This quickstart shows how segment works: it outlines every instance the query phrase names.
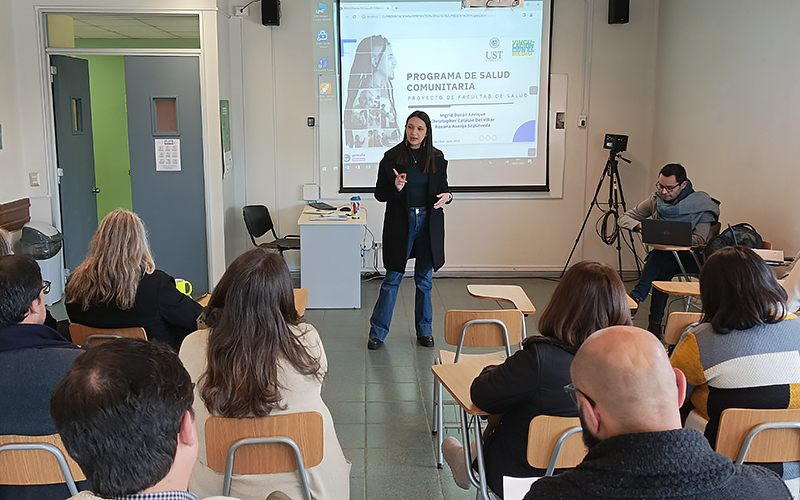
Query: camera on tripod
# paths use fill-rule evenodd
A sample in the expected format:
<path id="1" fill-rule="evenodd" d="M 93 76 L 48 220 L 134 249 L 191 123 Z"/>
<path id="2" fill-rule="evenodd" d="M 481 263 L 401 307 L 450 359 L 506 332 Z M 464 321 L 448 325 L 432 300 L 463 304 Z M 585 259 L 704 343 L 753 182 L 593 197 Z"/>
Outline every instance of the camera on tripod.
<path id="1" fill-rule="evenodd" d="M 613 151 L 611 152 L 617 153 L 626 151 L 628 140 L 628 135 L 610 134 L 605 134 L 604 145 L 604 149 L 609 149 Z"/>

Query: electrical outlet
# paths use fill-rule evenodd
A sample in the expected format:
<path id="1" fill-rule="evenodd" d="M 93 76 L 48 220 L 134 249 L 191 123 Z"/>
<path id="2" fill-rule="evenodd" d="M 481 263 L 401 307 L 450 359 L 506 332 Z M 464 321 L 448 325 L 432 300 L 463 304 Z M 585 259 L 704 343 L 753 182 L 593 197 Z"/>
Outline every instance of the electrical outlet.
<path id="1" fill-rule="evenodd" d="M 245 17 L 249 16 L 249 7 L 245 6 L 235 6 L 234 8 L 234 12 L 233 16 L 236 17 Z"/>
<path id="2" fill-rule="evenodd" d="M 581 128 L 585 128 L 587 124 L 587 116 L 584 114 L 582 114 L 578 116 L 578 127 Z"/>

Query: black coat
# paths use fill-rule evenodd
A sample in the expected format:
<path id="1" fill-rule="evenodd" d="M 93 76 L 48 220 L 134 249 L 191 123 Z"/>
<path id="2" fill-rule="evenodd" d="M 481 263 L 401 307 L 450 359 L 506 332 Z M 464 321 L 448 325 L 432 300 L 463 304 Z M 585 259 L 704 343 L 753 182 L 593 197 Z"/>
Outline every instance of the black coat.
<path id="1" fill-rule="evenodd" d="M 378 176 L 375 191 L 375 199 L 386 203 L 382 236 L 384 265 L 387 270 L 403 273 L 406 269 L 409 232 L 409 213 L 408 188 L 398 191 L 394 183 L 395 175 L 393 171 L 395 169 L 400 173 L 406 173 L 407 166 L 397 164 L 396 147 L 387 152 L 379 165 Z M 432 257 L 434 270 L 441 268 L 445 262 L 444 249 L 444 211 L 440 209 L 432 209 L 438 194 L 449 192 L 447 180 L 447 161 L 438 149 L 433 151 L 438 154 L 434 157 L 436 172 L 430 172 L 428 184 L 429 188 L 427 205 Z"/>
<path id="2" fill-rule="evenodd" d="M 484 372 L 473 381 L 471 388 L 471 399 L 476 406 L 491 414 L 503 414 L 501 421 L 485 439 L 484 450 L 488 486 L 496 493 L 502 496 L 503 476 L 524 477 L 544 476 L 545 470 L 531 468 L 527 461 L 527 446 L 529 423 L 537 415 L 547 415 L 569 417 L 579 416 L 577 408 L 563 387 L 571 382 L 570 367 L 577 348 L 549 338 L 541 337 L 531 337 L 525 342 L 522 350 L 518 351 L 493 370 Z"/>
<path id="3" fill-rule="evenodd" d="M 122 310 L 114 304 L 99 304 L 90 306 L 85 312 L 79 303 L 66 303 L 65 306 L 71 322 L 97 328 L 114 328 L 143 327 L 149 340 L 156 340 L 169 344 L 177 351 L 186 336 L 197 329 L 196 320 L 202 311 L 202 307 L 190 298 L 177 290 L 174 278 L 159 270 L 155 270 L 152 274 L 146 274 L 139 283 L 133 308 Z"/>

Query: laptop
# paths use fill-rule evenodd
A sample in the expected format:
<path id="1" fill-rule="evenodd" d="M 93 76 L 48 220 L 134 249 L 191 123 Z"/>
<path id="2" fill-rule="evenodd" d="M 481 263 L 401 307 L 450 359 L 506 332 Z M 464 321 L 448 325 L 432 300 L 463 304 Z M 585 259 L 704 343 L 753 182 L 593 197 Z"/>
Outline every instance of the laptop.
<path id="1" fill-rule="evenodd" d="M 669 221 L 661 219 L 646 219 L 642 221 L 642 241 L 647 244 L 653 244 L 677 246 L 692 246 L 692 226 L 691 222 L 674 221 Z"/>

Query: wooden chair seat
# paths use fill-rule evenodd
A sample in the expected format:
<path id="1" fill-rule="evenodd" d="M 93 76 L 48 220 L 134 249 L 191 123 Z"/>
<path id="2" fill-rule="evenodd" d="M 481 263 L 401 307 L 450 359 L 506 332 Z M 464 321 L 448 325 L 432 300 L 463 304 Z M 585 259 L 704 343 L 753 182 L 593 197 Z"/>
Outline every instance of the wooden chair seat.
<path id="1" fill-rule="evenodd" d="M 75 488 L 74 481 L 82 481 L 86 478 L 79 466 L 68 454 L 58 434 L 41 436 L 0 435 L 0 484 L 7 485 L 35 485 L 67 483 L 70 489 Z M 64 456 L 67 467 L 66 471 L 62 470 L 57 458 L 52 452 L 41 449 L 8 449 L 20 445 L 33 445 L 42 444 L 54 446 Z M 73 495 L 78 493 L 76 488 Z"/>
<path id="2" fill-rule="evenodd" d="M 751 462 L 768 463 L 800 461 L 800 409 L 752 409 L 730 408 L 723 411 L 720 418 L 716 448 L 717 452 L 730 458 L 738 463 Z M 756 429 L 761 424 L 772 424 L 766 428 Z"/>
<path id="3" fill-rule="evenodd" d="M 686 328 L 691 324 L 699 322 L 702 317 L 702 313 L 688 312 L 673 312 L 669 314 L 664 334 L 664 340 L 667 345 L 673 346 L 677 344 Z"/>
<path id="4" fill-rule="evenodd" d="M 534 468 L 547 469 L 546 476 L 551 476 L 556 468 L 564 469 L 573 468 L 580 464 L 588 451 L 581 437 L 581 425 L 579 417 L 563 417 L 540 415 L 532 419 L 529 426 L 527 454 L 528 463 Z"/>
<path id="5" fill-rule="evenodd" d="M 96 328 L 74 323 L 69 325 L 69 330 L 72 342 L 77 345 L 82 346 L 87 343 L 88 338 L 88 345 L 98 345 L 106 341 L 117 338 L 130 338 L 147 340 L 146 330 L 141 327 L 137 327 L 110 329 Z"/>
<path id="6" fill-rule="evenodd" d="M 275 415 L 261 418 L 245 418 L 239 419 L 216 417 L 209 418 L 205 425 L 208 467 L 215 471 L 225 473 L 222 496 L 229 496 L 232 474 L 271 474 L 298 470 L 308 500 L 310 495 L 305 469 L 319 465 L 324 456 L 324 436 L 322 416 L 317 412 L 303 412 L 299 413 Z"/>

